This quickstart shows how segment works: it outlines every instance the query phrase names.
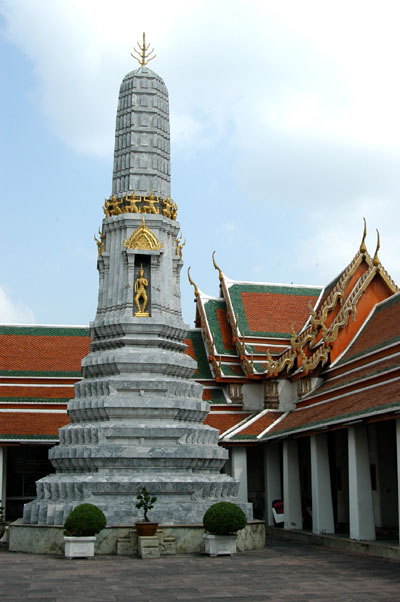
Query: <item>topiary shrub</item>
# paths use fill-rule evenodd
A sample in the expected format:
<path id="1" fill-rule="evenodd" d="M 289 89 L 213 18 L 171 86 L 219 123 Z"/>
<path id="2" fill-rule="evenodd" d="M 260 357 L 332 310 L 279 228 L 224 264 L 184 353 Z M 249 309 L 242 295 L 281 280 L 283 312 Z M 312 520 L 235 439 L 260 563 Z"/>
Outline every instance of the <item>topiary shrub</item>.
<path id="1" fill-rule="evenodd" d="M 89 536 L 93 536 L 100 532 L 106 525 L 106 518 L 103 512 L 96 506 L 92 504 L 87 503 L 79 505 L 70 513 L 65 522 L 64 527 L 64 535 L 71 537 Z"/>
<path id="2" fill-rule="evenodd" d="M 217 535 L 226 535 L 235 533 L 245 527 L 247 523 L 246 517 L 243 511 L 237 505 L 230 502 L 218 502 L 209 508 L 204 515 L 203 520 L 203 524 L 205 528 L 209 533 Z"/>

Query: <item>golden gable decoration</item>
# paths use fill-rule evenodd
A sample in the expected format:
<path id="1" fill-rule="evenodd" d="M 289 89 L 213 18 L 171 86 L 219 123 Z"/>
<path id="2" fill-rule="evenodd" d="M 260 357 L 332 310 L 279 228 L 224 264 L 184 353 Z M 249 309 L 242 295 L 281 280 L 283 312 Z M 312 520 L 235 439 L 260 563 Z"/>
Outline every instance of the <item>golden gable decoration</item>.
<path id="1" fill-rule="evenodd" d="M 136 250 L 159 250 L 163 248 L 163 242 L 160 244 L 157 238 L 153 232 L 145 225 L 145 221 L 143 216 L 142 220 L 142 224 L 133 232 L 128 241 L 125 238 L 123 242 L 125 248 Z"/>

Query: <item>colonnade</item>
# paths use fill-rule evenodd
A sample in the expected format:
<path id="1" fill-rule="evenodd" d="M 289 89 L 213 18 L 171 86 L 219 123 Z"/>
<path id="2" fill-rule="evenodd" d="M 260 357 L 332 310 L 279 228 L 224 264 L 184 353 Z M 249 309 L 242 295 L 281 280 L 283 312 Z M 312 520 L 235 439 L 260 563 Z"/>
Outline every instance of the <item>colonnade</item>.
<path id="1" fill-rule="evenodd" d="M 309 472 L 311 476 L 311 497 L 312 531 L 316 534 L 335 534 L 335 522 L 341 522 L 343 515 L 348 522 L 350 539 L 359 540 L 376 540 L 376 526 L 398 525 L 400 521 L 400 418 L 389 428 L 395 427 L 395 446 L 392 453 L 386 448 L 385 431 L 380 432 L 380 442 L 379 459 L 371 460 L 374 453 L 371 441 L 374 427 L 369 427 L 360 421 L 346 427 L 347 437 L 341 435 L 340 444 L 344 448 L 347 438 L 347 449 L 336 450 L 337 457 L 341 457 L 346 465 L 338 469 L 329 449 L 327 431 L 309 435 Z M 302 498 L 301 475 L 300 468 L 308 459 L 299 458 L 299 439 L 287 438 L 279 442 L 270 441 L 264 444 L 264 485 L 265 519 L 268 525 L 273 526 L 272 501 L 282 499 L 284 503 L 284 529 L 303 529 L 304 500 Z M 247 500 L 246 447 L 231 447 L 232 476 L 240 480 L 240 500 Z M 340 491 L 332 490 L 332 483 L 339 483 L 332 477 L 331 470 L 343 470 L 341 479 L 346 482 L 340 485 Z M 371 461 L 378 465 L 371 466 Z"/>

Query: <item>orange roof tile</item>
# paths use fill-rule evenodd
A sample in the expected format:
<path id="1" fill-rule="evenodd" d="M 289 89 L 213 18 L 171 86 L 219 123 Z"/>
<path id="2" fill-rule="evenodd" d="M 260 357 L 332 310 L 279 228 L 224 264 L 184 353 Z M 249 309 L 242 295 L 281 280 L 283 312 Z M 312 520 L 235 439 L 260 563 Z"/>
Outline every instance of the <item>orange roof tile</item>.
<path id="1" fill-rule="evenodd" d="M 70 399 L 74 397 L 74 390 L 73 385 L 69 386 L 57 387 L 57 385 L 51 386 L 46 386 L 42 387 L 33 385 L 19 386 L 5 386 L 0 384 L 0 399 L 6 397 L 25 397 L 32 398 L 30 397 L 43 398 L 66 398 Z"/>
<path id="2" fill-rule="evenodd" d="M 68 372 L 79 373 L 82 359 L 89 351 L 90 338 L 86 336 L 48 336 L 6 335 L 2 334 L 0 338 L 0 370 L 2 374 L 6 371 L 19 372 Z"/>
<path id="3" fill-rule="evenodd" d="M 234 426 L 249 416 L 251 414 L 241 412 L 236 414 L 218 413 L 212 413 L 210 412 L 206 418 L 204 423 L 217 429 L 222 433 L 228 429 Z"/>
<path id="4" fill-rule="evenodd" d="M 349 360 L 394 342 L 400 339 L 400 292 L 378 305 L 373 314 L 359 335 L 337 364 L 339 365 Z"/>
<path id="5" fill-rule="evenodd" d="M 6 413 L 0 412 L 0 435 L 53 435 L 58 436 L 58 429 L 69 423 L 69 419 L 66 413 L 34 413 L 8 412 Z"/>
<path id="6" fill-rule="evenodd" d="M 282 414 L 282 412 L 268 412 L 257 419 L 247 426 L 244 426 L 239 432 L 240 436 L 247 435 L 258 435 L 275 422 Z M 235 435 L 231 438 L 234 439 Z"/>
<path id="7" fill-rule="evenodd" d="M 327 423 L 334 423 L 338 421 L 351 420 L 363 414 L 373 411 L 381 411 L 385 409 L 389 411 L 400 409 L 400 381 L 396 380 L 367 390 L 355 392 L 351 392 L 336 399 L 322 403 L 291 411 L 282 421 L 267 433 L 266 438 L 299 430 L 307 430 L 314 429 Z"/>

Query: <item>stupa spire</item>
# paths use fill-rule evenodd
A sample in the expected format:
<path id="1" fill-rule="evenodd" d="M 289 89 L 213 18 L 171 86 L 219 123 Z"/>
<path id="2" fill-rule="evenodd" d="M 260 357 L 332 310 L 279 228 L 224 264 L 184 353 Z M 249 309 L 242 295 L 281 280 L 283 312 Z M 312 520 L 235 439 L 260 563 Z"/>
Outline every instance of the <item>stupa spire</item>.
<path id="1" fill-rule="evenodd" d="M 143 44 L 133 49 L 136 54 L 131 53 L 132 57 L 139 61 L 140 67 L 125 76 L 120 87 L 116 121 L 112 193 L 119 199 L 134 192 L 137 196 L 148 196 L 152 194 L 156 197 L 170 198 L 170 141 L 168 92 L 163 79 L 147 67 L 147 63 L 155 58 L 154 49 L 149 50 L 151 44 L 146 44 L 145 33 L 143 33 Z"/>

